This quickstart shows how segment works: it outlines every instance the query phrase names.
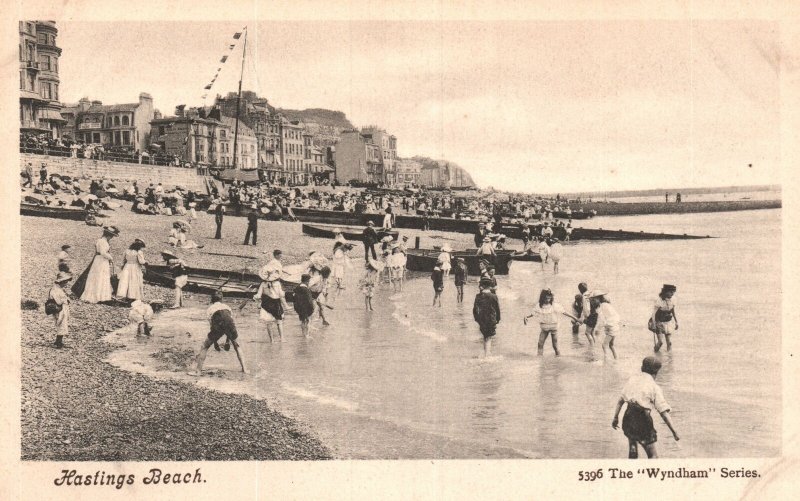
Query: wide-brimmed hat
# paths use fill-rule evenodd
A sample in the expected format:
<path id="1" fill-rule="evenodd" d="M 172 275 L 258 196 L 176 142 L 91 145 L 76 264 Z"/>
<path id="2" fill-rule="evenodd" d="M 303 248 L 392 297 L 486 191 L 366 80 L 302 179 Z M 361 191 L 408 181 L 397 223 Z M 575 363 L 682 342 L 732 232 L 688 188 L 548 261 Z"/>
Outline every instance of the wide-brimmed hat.
<path id="1" fill-rule="evenodd" d="M 161 251 L 161 255 L 164 256 L 177 259 L 178 257 L 173 251 L 164 249 L 166 250 L 164 250 Z"/>
<path id="2" fill-rule="evenodd" d="M 384 236 L 381 240 L 382 242 L 386 242 L 386 243 L 394 241 L 393 240 L 393 238 L 391 236 L 387 235 L 388 236 Z"/>
<path id="3" fill-rule="evenodd" d="M 606 291 L 602 289 L 598 289 L 593 291 L 589 294 L 590 299 L 591 298 L 601 297 L 607 295 Z"/>
<path id="4" fill-rule="evenodd" d="M 60 271 L 57 275 L 56 279 L 53 281 L 56 283 L 62 283 L 71 280 L 73 277 L 71 273 L 63 271 Z"/>
<path id="5" fill-rule="evenodd" d="M 662 290 L 665 291 L 676 292 L 677 290 L 676 286 L 674 285 L 669 284 L 665 284 L 662 286 Z"/>
<path id="6" fill-rule="evenodd" d="M 107 226 L 103 228 L 104 233 L 115 236 L 117 236 L 120 234 L 120 230 L 115 226 Z"/>
<path id="7" fill-rule="evenodd" d="M 133 243 L 140 245 L 141 245 L 142 248 L 145 248 L 146 246 L 145 242 L 143 240 L 136 238 Z"/>
<path id="8" fill-rule="evenodd" d="M 374 226 L 374 222 L 370 220 L 370 221 L 367 222 L 367 225 L 370 226 Z"/>

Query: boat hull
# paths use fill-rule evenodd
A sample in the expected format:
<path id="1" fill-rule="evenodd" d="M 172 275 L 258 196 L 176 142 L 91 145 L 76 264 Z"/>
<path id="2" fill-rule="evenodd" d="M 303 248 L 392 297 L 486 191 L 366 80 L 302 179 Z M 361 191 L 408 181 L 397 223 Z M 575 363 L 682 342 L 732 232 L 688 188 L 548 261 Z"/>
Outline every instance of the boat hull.
<path id="1" fill-rule="evenodd" d="M 84 221 L 87 214 L 85 210 L 46 206 L 42 205 L 30 204 L 22 203 L 20 207 L 20 215 L 42 217 L 46 217 L 69 220 Z"/>
<path id="2" fill-rule="evenodd" d="M 188 282 L 184 289 L 189 292 L 208 294 L 218 291 L 222 291 L 225 297 L 238 298 L 252 298 L 256 293 L 262 281 L 258 275 L 250 273 L 230 272 L 208 269 L 189 268 Z M 153 284 L 169 287 L 174 287 L 174 279 L 167 265 L 147 265 L 144 280 Z M 297 284 L 286 280 L 281 280 L 287 301 L 293 301 L 293 291 Z"/>
<path id="3" fill-rule="evenodd" d="M 307 235 L 314 237 L 335 239 L 334 226 L 327 227 L 316 225 L 302 224 L 302 232 Z M 350 241 L 362 241 L 362 229 L 350 227 L 339 227 L 342 231 L 344 238 Z M 379 239 L 389 236 L 396 241 L 399 237 L 399 232 L 395 230 L 385 230 L 380 228 L 376 228 Z"/>
<path id="4" fill-rule="evenodd" d="M 407 253 L 407 269 L 411 271 L 424 272 L 432 272 L 437 262 L 441 250 L 427 249 L 410 249 Z M 481 273 L 480 265 L 481 257 L 476 255 L 474 251 L 463 251 L 452 253 L 453 258 L 460 257 L 464 258 L 467 269 L 468 275 L 479 276 Z M 512 252 L 500 252 L 495 258 L 495 275 L 505 275 L 509 274 L 509 269 L 512 258 Z"/>

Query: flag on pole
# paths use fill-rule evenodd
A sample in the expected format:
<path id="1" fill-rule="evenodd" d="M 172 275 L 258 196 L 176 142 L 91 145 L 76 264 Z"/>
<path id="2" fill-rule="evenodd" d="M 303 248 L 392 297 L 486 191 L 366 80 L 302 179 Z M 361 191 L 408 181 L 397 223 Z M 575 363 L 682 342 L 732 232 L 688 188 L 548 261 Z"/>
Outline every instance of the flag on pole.
<path id="1" fill-rule="evenodd" d="M 212 84 L 209 84 L 204 87 L 204 90 L 210 90 L 212 86 Z M 213 84 L 213 81 L 212 82 Z"/>
<path id="2" fill-rule="evenodd" d="M 233 50 L 235 46 L 235 44 L 231 44 L 230 46 L 229 44 L 229 50 Z"/>
<path id="3" fill-rule="evenodd" d="M 227 60 L 228 56 L 226 55 L 224 56 L 223 56 L 220 62 L 221 63 L 225 63 Z"/>
<path id="4" fill-rule="evenodd" d="M 243 32 L 236 32 L 233 37 L 233 39 L 237 40 L 241 37 L 242 33 Z"/>

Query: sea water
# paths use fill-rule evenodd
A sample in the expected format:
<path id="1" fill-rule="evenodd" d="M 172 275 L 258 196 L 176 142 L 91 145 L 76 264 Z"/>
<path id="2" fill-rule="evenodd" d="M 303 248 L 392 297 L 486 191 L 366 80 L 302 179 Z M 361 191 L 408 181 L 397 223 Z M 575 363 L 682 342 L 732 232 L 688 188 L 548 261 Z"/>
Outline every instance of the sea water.
<path id="1" fill-rule="evenodd" d="M 657 380 L 672 408 L 672 419 L 682 439 L 676 443 L 658 416 L 654 415 L 661 457 L 761 457 L 781 454 L 781 244 L 780 209 L 723 213 L 596 218 L 591 226 L 716 236 L 703 240 L 567 243 L 557 276 L 549 264 L 514 262 L 509 276 L 498 277 L 498 293 L 502 315 L 491 358 L 482 357 L 482 339 L 471 315 L 477 284 L 473 281 L 466 286 L 464 304 L 457 304 L 452 278 L 446 283 L 441 308 L 432 306 L 433 289 L 429 276 L 410 277 L 401 293 L 382 283 L 372 300 L 376 311 L 367 314 L 357 283 L 362 264 L 355 254 L 345 291 L 330 300 L 335 309 L 326 311 L 330 326 L 313 321 L 310 340 L 303 340 L 296 315 L 286 315 L 284 343 L 270 343 L 254 301 L 239 309 L 240 300 L 231 300 L 250 374 L 241 376 L 234 352 L 209 352 L 205 368 L 215 375 L 200 378 L 160 370 L 150 354 L 165 346 L 197 350 L 208 329 L 204 304 L 162 314 L 155 322 L 154 337 L 138 344 L 129 333 L 115 335 L 129 346 L 111 358 L 116 364 L 225 391 L 250 393 L 303 422 L 342 458 L 610 458 L 627 456 L 627 442 L 622 432 L 611 428 L 614 407 L 625 381 L 639 370 L 642 358 L 653 353 L 653 337 L 645 326 L 662 283 L 676 284 L 678 329 Z M 561 357 L 555 357 L 549 339 L 540 358 L 536 353 L 539 325 L 521 320 L 535 306 L 541 288 L 549 288 L 568 311 L 580 281 L 605 290 L 624 323 L 615 345 L 620 359 L 605 361 L 600 347 L 591 348 L 582 333 L 573 336 L 568 318 L 561 323 L 558 338 Z"/>

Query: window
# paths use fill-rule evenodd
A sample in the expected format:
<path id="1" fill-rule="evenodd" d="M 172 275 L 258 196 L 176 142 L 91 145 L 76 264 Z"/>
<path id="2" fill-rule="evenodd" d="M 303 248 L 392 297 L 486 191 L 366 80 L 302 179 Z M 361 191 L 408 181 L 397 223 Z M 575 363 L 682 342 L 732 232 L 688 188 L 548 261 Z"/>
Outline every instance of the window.
<path id="1" fill-rule="evenodd" d="M 122 125 L 126 126 L 129 125 L 129 116 L 125 115 L 122 118 Z"/>
<path id="2" fill-rule="evenodd" d="M 108 116 L 110 117 L 107 117 L 107 127 L 112 127 L 112 123 L 113 123 L 112 117 Z"/>
<path id="3" fill-rule="evenodd" d="M 25 60 L 23 58 L 23 55 L 22 44 L 19 44 L 19 60 L 21 61 Z"/>
<path id="4" fill-rule="evenodd" d="M 50 70 L 50 56 L 44 55 L 40 55 L 39 59 L 40 65 L 40 69 L 45 70 Z"/>
<path id="5" fill-rule="evenodd" d="M 120 144 L 120 135 L 119 131 L 117 131 L 113 133 L 113 143 L 116 145 Z"/>
<path id="6" fill-rule="evenodd" d="M 33 32 L 33 27 L 32 23 L 28 22 L 26 22 L 26 30 L 27 32 L 32 34 Z"/>
<path id="7" fill-rule="evenodd" d="M 123 131 L 122 134 L 122 143 L 125 145 L 129 145 L 131 144 L 131 140 L 130 131 Z"/>
<path id="8" fill-rule="evenodd" d="M 54 72 L 58 73 L 58 58 L 56 57 L 52 57 L 51 59 L 52 69 Z"/>
<path id="9" fill-rule="evenodd" d="M 25 71 L 20 71 L 20 89 L 22 90 L 26 90 L 25 81 Z"/>
<path id="10" fill-rule="evenodd" d="M 159 126 L 159 135 L 164 135 L 165 133 L 165 127 L 163 126 Z"/>
<path id="11" fill-rule="evenodd" d="M 58 93 L 58 86 L 57 84 L 53 84 L 53 99 L 58 100 L 59 100 Z"/>
<path id="12" fill-rule="evenodd" d="M 118 116 L 114 116 L 114 124 L 115 126 L 119 126 L 120 124 L 120 117 Z"/>
<path id="13" fill-rule="evenodd" d="M 93 133 L 93 142 L 96 143 L 100 143 L 101 141 L 100 137 L 101 139 L 100 133 Z"/>
<path id="14" fill-rule="evenodd" d="M 43 98 L 47 99 L 51 99 L 51 84 L 48 82 L 42 82 L 41 87 L 41 94 Z"/>

